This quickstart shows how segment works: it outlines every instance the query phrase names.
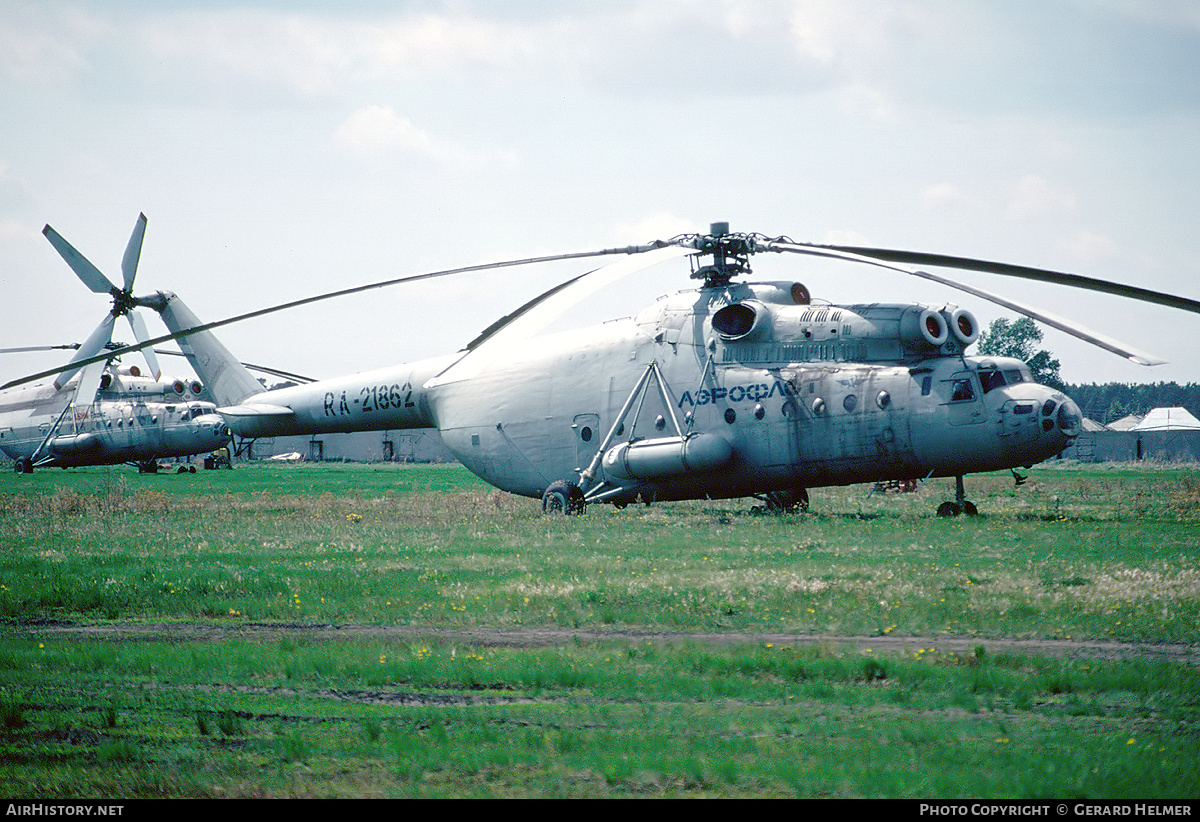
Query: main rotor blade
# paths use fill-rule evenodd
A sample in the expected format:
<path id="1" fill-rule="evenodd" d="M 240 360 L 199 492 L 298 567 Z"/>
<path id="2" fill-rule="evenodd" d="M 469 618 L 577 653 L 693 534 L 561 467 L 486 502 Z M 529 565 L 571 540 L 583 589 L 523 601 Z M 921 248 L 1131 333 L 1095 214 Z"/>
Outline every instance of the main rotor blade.
<path id="1" fill-rule="evenodd" d="M 149 337 L 146 325 L 140 314 L 136 310 L 132 310 L 126 315 L 136 339 L 139 343 L 146 341 Z M 161 377 L 162 371 L 152 347 L 146 347 L 141 350 L 144 357 L 154 379 L 157 380 Z"/>
<path id="2" fill-rule="evenodd" d="M 774 250 L 845 260 L 873 265 L 933 281 L 968 293 L 1018 312 L 1078 338 L 1142 365 L 1161 365 L 1166 361 L 1069 320 L 1016 302 L 984 290 L 927 272 L 902 266 L 894 265 L 872 256 L 843 251 L 834 247 L 774 242 L 769 247 Z"/>
<path id="3" fill-rule="evenodd" d="M 51 244 L 88 288 L 95 293 L 110 294 L 119 290 L 113 283 L 56 231 L 48 224 L 43 228 L 43 233 Z"/>
<path id="4" fill-rule="evenodd" d="M 102 361 L 89 363 L 83 370 L 77 389 L 73 404 L 80 406 L 87 407 L 93 404 L 106 364 Z"/>
<path id="5" fill-rule="evenodd" d="M 135 278 L 147 224 L 147 219 L 144 213 L 139 215 L 122 260 L 123 283 L 125 292 L 130 292 Z"/>
<path id="6" fill-rule="evenodd" d="M 929 265 L 970 270 L 1057 284 L 1116 295 L 1200 314 L 1200 301 L 1143 288 L 1074 274 L 1012 264 L 946 255 L 898 250 L 834 245 L 813 245 L 810 247 L 828 249 L 893 262 L 915 265 Z M 796 243 L 797 247 L 809 244 Z"/>
<path id="7" fill-rule="evenodd" d="M 541 263 L 619 254 L 635 255 L 665 246 L 662 242 L 647 245 L 550 255 L 466 266 L 391 279 L 335 291 L 284 303 L 193 327 L 112 350 L 89 359 L 80 358 L 77 364 L 81 366 L 98 359 L 120 356 L 152 346 L 247 320 L 322 301 L 395 285 L 467 273 Z M 0 386 L 0 390 L 28 383 L 58 373 L 56 369 L 28 375 L 8 382 Z M 149 305 L 148 301 L 139 304 Z"/>
<path id="8" fill-rule="evenodd" d="M 474 350 L 514 321 L 557 293 L 577 282 L 592 272 L 585 273 L 558 284 L 529 301 L 514 311 L 502 317 L 490 325 L 465 347 L 467 351 Z"/>
<path id="9" fill-rule="evenodd" d="M 669 245 L 642 254 L 637 258 L 615 262 L 558 285 L 526 304 L 499 323 L 492 326 L 470 345 L 468 353 L 425 384 L 431 386 L 467 379 L 479 373 L 495 356 L 498 348 L 515 339 L 525 338 L 539 332 L 563 314 L 596 292 L 637 272 L 666 260 L 698 253 L 694 248 Z"/>
<path id="10" fill-rule="evenodd" d="M 53 345 L 41 346 L 31 346 L 0 349 L 0 354 L 40 352 L 55 350 L 79 350 L 80 344 L 74 344 Z"/>
<path id="11" fill-rule="evenodd" d="M 110 358 L 110 354 L 97 355 L 110 343 L 115 316 L 110 313 L 105 318 L 81 346 L 66 368 L 59 373 L 54 383 L 57 390 L 61 389 L 80 368 L 93 362 L 106 361 Z M 55 373 L 56 369 L 41 375 L 46 376 Z"/>

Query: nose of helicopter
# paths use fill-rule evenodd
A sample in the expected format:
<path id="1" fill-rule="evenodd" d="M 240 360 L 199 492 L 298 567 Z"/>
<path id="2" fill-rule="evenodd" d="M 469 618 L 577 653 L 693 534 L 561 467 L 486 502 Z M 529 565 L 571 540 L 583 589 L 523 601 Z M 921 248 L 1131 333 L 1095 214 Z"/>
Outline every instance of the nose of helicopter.
<path id="1" fill-rule="evenodd" d="M 1041 402 L 1037 414 L 1042 437 L 1053 441 L 1053 445 L 1060 450 L 1070 445 L 1082 431 L 1083 415 L 1078 405 L 1071 399 L 1055 389 L 1045 386 L 1038 386 Z"/>
<path id="2" fill-rule="evenodd" d="M 206 431 L 211 431 L 214 441 L 224 443 L 231 435 L 230 428 L 226 424 L 223 417 L 217 414 L 204 414 L 194 419 L 194 421 L 199 429 Z"/>
<path id="3" fill-rule="evenodd" d="M 1077 404 L 1068 397 L 1059 403 L 1057 414 L 1057 426 L 1062 435 L 1072 440 L 1081 433 L 1083 415 Z"/>

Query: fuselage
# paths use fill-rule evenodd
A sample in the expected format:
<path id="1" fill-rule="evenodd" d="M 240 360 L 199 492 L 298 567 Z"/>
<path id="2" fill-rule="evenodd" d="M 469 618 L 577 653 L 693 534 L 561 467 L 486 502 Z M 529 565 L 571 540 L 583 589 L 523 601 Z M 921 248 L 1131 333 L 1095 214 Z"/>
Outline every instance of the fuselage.
<path id="1" fill-rule="evenodd" d="M 226 417 L 240 435 L 437 427 L 450 451 L 469 469 L 498 488 L 537 497 L 555 480 L 576 480 L 590 468 L 597 474 L 591 490 L 598 500 L 718 498 L 868 481 L 957 475 L 1030 465 L 1061 452 L 1080 431 L 1081 414 L 1069 397 L 1032 381 L 1027 366 L 1016 360 L 963 355 L 975 334 L 971 315 L 953 306 L 883 305 L 834 306 L 799 303 L 789 283 L 704 288 L 664 297 L 636 318 L 614 321 L 588 329 L 489 346 L 469 354 L 471 368 L 452 366 L 463 354 L 255 395 L 242 405 L 274 410 L 262 416 Z"/>

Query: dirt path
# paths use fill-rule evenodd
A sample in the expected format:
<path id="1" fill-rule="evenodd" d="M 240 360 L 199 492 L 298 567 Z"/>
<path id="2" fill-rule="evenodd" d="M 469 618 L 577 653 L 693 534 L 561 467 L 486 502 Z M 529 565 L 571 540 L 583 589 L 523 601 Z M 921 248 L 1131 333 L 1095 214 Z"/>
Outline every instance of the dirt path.
<path id="1" fill-rule="evenodd" d="M 747 643 L 768 643 L 778 646 L 807 646 L 848 647 L 893 652 L 935 651 L 968 654 L 981 645 L 990 653 L 1016 653 L 1025 655 L 1115 659 L 1139 659 L 1200 663 L 1200 646 L 1177 643 L 1159 644 L 1129 643 L 1089 640 L 1020 639 L 968 637 L 930 637 L 803 635 L 770 633 L 709 632 L 535 628 L 455 628 L 424 626 L 385 626 L 288 623 L 250 623 L 228 626 L 195 623 L 145 624 L 125 623 L 85 624 L 56 622 L 31 625 L 8 625 L 0 627 L 0 636 L 57 637 L 86 640 L 187 642 L 217 641 L 235 638 L 268 641 L 287 636 L 329 641 L 341 639 L 432 640 L 498 647 L 544 647 L 576 642 L 688 642 L 719 645 Z"/>

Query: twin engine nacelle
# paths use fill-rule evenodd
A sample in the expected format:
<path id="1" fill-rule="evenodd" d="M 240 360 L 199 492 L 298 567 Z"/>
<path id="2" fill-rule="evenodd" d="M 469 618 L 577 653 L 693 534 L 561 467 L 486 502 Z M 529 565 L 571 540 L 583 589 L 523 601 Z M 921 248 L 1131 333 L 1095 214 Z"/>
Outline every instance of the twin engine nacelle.
<path id="1" fill-rule="evenodd" d="M 139 398 L 156 396 L 169 397 L 177 397 L 185 399 L 198 398 L 202 394 L 204 387 L 200 381 L 176 379 L 156 380 L 146 377 L 141 377 L 135 366 L 128 369 L 122 368 L 116 377 L 111 373 L 105 373 L 101 378 L 99 388 L 100 392 L 108 392 L 121 397 L 132 397 Z"/>
<path id="2" fill-rule="evenodd" d="M 907 312 L 902 316 L 899 328 L 901 342 L 907 346 L 927 346 L 939 349 L 951 340 L 957 343 L 960 351 L 977 340 L 979 335 L 978 323 L 973 314 L 965 309 L 952 306 L 937 308 L 913 306 L 911 311 Z"/>
<path id="3" fill-rule="evenodd" d="M 970 311 L 953 305 L 934 307 L 918 305 L 877 304 L 854 306 L 811 305 L 778 305 L 768 300 L 744 299 L 722 307 L 712 315 L 712 328 L 723 342 L 745 349 L 738 344 L 779 343 L 790 346 L 814 343 L 825 352 L 836 350 L 839 358 L 871 361 L 958 354 L 979 338 L 979 323 Z M 816 353 L 813 358 L 830 358 Z"/>

